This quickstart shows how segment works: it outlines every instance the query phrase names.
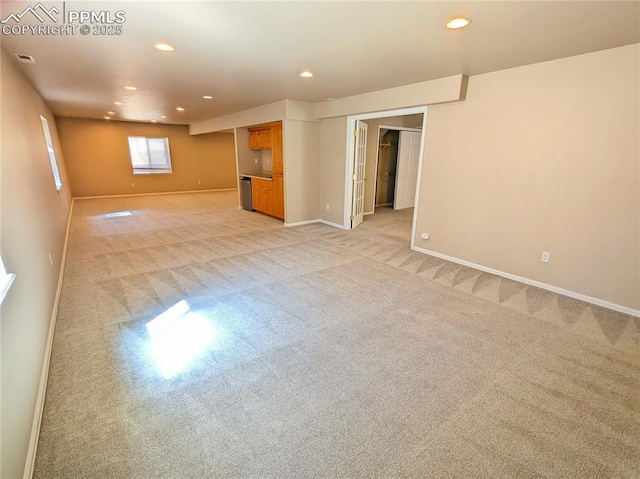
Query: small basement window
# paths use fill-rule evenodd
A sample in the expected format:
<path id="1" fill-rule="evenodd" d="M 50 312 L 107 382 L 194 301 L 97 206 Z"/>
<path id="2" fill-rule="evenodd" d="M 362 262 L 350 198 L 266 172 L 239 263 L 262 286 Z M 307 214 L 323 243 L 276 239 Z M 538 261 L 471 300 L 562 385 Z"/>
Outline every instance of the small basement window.
<path id="1" fill-rule="evenodd" d="M 57 191 L 60 191 L 63 185 L 60 175 L 58 167 L 54 148 L 49 128 L 47 119 L 41 115 L 40 116 L 44 133 L 46 144 L 47 149 L 50 161 L 54 179 L 54 181 Z"/>
<path id="2" fill-rule="evenodd" d="M 15 274 L 11 273 L 7 273 L 0 255 L 0 305 L 4 299 L 16 276 Z"/>
<path id="3" fill-rule="evenodd" d="M 128 138 L 131 161 L 134 174 L 171 174 L 172 172 L 168 138 L 154 138 L 130 136 Z"/>

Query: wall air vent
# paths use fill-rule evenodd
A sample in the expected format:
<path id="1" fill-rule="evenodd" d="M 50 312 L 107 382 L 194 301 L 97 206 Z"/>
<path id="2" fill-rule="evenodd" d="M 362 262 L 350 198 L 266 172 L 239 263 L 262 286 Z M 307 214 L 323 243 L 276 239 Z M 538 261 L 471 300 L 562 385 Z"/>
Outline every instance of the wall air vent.
<path id="1" fill-rule="evenodd" d="M 14 53 L 14 55 L 20 63 L 34 64 L 36 63 L 35 59 L 31 56 L 26 54 Z"/>

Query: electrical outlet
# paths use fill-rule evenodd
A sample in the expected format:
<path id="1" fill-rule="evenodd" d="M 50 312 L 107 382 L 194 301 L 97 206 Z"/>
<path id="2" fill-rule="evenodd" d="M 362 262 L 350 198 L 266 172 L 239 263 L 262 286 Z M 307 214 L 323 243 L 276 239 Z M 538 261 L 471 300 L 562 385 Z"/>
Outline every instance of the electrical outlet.
<path id="1" fill-rule="evenodd" d="M 256 164 L 258 164 L 259 160 L 258 162 L 258 158 L 254 158 L 255 165 Z"/>
<path id="2" fill-rule="evenodd" d="M 430 237 L 431 236 L 427 233 L 421 233 L 420 237 L 424 240 L 428 240 Z"/>
<path id="3" fill-rule="evenodd" d="M 541 262 L 548 263 L 550 259 L 550 254 L 552 253 L 546 251 L 542 253 Z"/>
<path id="4" fill-rule="evenodd" d="M 327 211 L 330 210 L 330 204 L 327 203 L 326 205 L 326 209 Z"/>

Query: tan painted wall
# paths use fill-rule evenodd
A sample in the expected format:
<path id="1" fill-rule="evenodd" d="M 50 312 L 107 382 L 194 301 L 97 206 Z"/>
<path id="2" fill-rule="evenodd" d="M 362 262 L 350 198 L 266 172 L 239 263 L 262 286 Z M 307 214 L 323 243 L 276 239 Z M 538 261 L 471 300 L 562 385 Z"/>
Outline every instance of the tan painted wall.
<path id="1" fill-rule="evenodd" d="M 0 115 L 2 119 L 0 156 L 2 173 L 1 200 L 1 253 L 8 271 L 17 273 L 17 277 L 2 306 L 0 344 L 2 369 L 1 378 L 1 437 L 0 478 L 22 477 L 34 416 L 39 384 L 61 263 L 66 227 L 70 205 L 70 193 L 54 117 L 38 95 L 18 71 L 5 51 L 1 48 L 0 95 L 1 100 Z M 40 115 L 44 116 L 48 121 L 64 186 L 60 192 L 56 191 L 41 123 Z M 54 260 L 53 268 L 49 262 L 49 252 Z"/>
<path id="2" fill-rule="evenodd" d="M 319 215 L 318 207 L 320 186 L 318 181 L 320 169 L 319 161 L 320 141 L 320 124 L 316 122 L 311 122 L 291 120 L 284 120 L 283 125 L 284 174 L 285 206 L 285 223 L 294 223 L 317 219 Z"/>
<path id="3" fill-rule="evenodd" d="M 640 226 L 639 69 L 640 45 L 634 45 L 471 77 L 465 102 L 429 107 L 416 236 L 416 246 L 632 308 L 640 309 Z M 539 261 L 543 250 L 552 253 L 548 265 Z M 420 232 L 430 232 L 431 240 L 419 239 Z"/>
<path id="4" fill-rule="evenodd" d="M 73 193 L 75 197 L 181 191 L 232 188 L 237 188 L 234 140 L 233 135 L 226 133 L 212 133 L 190 137 L 187 126 L 171 125 L 157 125 L 141 123 L 80 119 L 58 118 L 58 127 Z M 128 148 L 127 136 L 168 137 L 173 171 L 172 175 L 133 175 Z"/>
<path id="5" fill-rule="evenodd" d="M 422 114 L 416 114 L 414 115 L 408 115 L 404 117 L 404 125 L 402 126 L 409 128 L 418 128 L 418 129 L 422 128 L 424 115 Z"/>
<path id="6" fill-rule="evenodd" d="M 345 205 L 345 175 L 347 135 L 347 117 L 337 117 L 321 120 L 320 165 L 319 179 L 320 183 L 319 197 L 320 201 L 320 218 L 343 226 Z M 325 210 L 328 203 L 330 210 Z"/>

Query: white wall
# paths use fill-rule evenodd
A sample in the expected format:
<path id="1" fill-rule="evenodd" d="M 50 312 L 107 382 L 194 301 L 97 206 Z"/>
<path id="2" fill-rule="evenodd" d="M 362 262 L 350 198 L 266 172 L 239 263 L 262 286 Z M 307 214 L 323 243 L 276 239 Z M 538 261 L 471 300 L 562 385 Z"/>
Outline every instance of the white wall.
<path id="1" fill-rule="evenodd" d="M 392 88 L 318 103 L 316 109 L 316 117 L 320 119 L 400 109 L 435 104 L 464 100 L 468 78 L 464 75 L 456 75 L 454 76 Z"/>
<path id="2" fill-rule="evenodd" d="M 38 95 L 18 71 L 5 51 L 0 49 L 1 60 L 0 111 L 2 120 L 0 157 L 2 162 L 1 211 L 1 252 L 8 270 L 17 273 L 17 277 L 2 306 L 0 335 L 1 345 L 1 431 L 0 476 L 4 479 L 22 477 L 31 433 L 53 308 L 61 265 L 63 246 L 70 205 L 69 188 L 54 117 Z M 48 121 L 64 185 L 60 192 L 56 192 L 39 115 L 45 116 Z M 49 252 L 53 259 L 53 268 L 49 262 Z"/>
<path id="3" fill-rule="evenodd" d="M 425 151 L 417 219 L 416 246 L 634 309 L 640 309 L 640 221 L 639 74 L 640 45 L 634 45 L 471 77 L 465 102 L 430 107 L 427 122 Z M 552 252 L 548 265 L 539 261 L 543 251 Z M 421 231 L 432 235 L 428 242 L 419 238 Z"/>
<path id="4" fill-rule="evenodd" d="M 287 110 L 287 101 L 284 100 L 251 109 L 196 123 L 189 125 L 189 133 L 193 135 L 226 130 L 233 128 L 262 124 L 282 120 L 286 118 Z"/>
<path id="5" fill-rule="evenodd" d="M 212 132 L 227 130 L 237 127 L 243 127 L 279 121 L 287 119 L 305 121 L 316 121 L 315 110 L 317 104 L 308 102 L 296 101 L 287 99 L 284 100 L 212 119 L 199 122 L 190 125 L 190 134 L 195 135 Z"/>

